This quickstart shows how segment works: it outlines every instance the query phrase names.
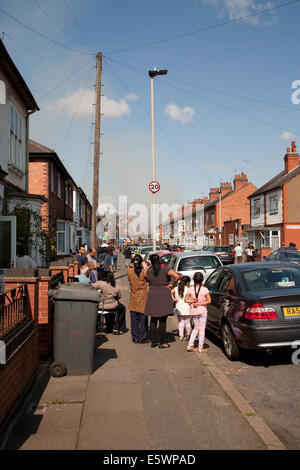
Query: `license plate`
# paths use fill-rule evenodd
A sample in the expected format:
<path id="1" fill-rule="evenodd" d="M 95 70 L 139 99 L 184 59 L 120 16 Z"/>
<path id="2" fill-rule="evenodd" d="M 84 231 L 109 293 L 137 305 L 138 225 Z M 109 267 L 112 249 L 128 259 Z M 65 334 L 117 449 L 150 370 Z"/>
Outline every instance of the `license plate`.
<path id="1" fill-rule="evenodd" d="M 223 254 L 219 255 L 222 257 L 227 257 L 229 255 Z"/>
<path id="2" fill-rule="evenodd" d="M 284 307 L 283 310 L 284 316 L 287 317 L 300 316 L 300 306 L 296 306 L 294 307 Z"/>

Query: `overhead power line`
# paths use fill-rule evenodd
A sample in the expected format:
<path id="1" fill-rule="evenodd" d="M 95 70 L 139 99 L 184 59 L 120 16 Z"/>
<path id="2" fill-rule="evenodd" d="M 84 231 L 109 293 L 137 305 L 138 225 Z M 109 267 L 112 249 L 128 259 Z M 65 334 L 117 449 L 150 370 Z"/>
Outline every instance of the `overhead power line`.
<path id="1" fill-rule="evenodd" d="M 246 15 L 220 23 L 208 26 L 192 31 L 164 38 L 146 43 L 141 44 L 109 52 L 104 53 L 106 56 L 119 53 L 150 46 L 163 43 L 169 41 L 178 39 L 190 36 L 211 30 L 222 27 L 227 25 L 236 23 L 276 10 L 298 3 L 300 0 L 290 0 L 290 1 L 279 4 L 272 7 L 263 9 L 250 14 Z"/>
<path id="2" fill-rule="evenodd" d="M 91 59 L 73 72 L 65 79 L 61 82 L 59 84 L 44 95 L 37 99 L 38 101 L 42 101 L 44 99 L 59 88 L 61 86 L 65 83 L 70 79 L 72 78 L 80 71 L 95 59 L 93 58 Z"/>
<path id="3" fill-rule="evenodd" d="M 13 16 L 2 9 L 0 7 L 0 12 L 7 16 L 14 21 L 25 28 L 26 29 L 39 36 L 46 40 L 63 48 L 78 53 L 88 55 L 95 55 L 94 53 L 90 53 L 86 51 L 79 50 L 65 45 L 53 39 L 52 39 L 45 35 L 39 32 L 27 25 L 22 22 Z"/>
<path id="4" fill-rule="evenodd" d="M 176 89 L 189 94 L 195 97 L 219 107 L 229 110 L 235 113 L 248 118 L 259 122 L 268 125 L 268 126 L 282 130 L 286 130 L 286 129 L 282 127 L 270 122 L 256 117 L 247 113 L 242 112 L 230 106 L 221 104 L 215 101 L 197 94 L 188 90 L 185 90 L 179 87 L 162 80 L 157 79 L 159 82 L 164 84 L 165 85 Z M 291 131 L 295 135 L 300 135 L 295 132 Z"/>
<path id="5" fill-rule="evenodd" d="M 57 26 L 58 26 L 60 30 L 67 34 L 69 37 L 77 42 L 78 42 L 76 38 L 71 35 L 53 16 L 42 6 L 41 6 L 37 0 L 32 0 L 37 6 L 40 10 L 42 10 L 45 15 Z"/>
<path id="6" fill-rule="evenodd" d="M 80 23 L 75 16 L 72 10 L 69 6 L 66 0 L 64 0 L 64 1 L 66 8 L 72 17 L 73 19 L 76 23 L 82 35 L 85 39 L 85 40 L 89 45 L 89 40 L 85 32 L 83 28 L 82 29 Z"/>
<path id="7" fill-rule="evenodd" d="M 87 79 L 81 91 L 75 110 L 71 119 L 63 140 L 61 145 L 59 149 L 59 153 L 61 152 L 64 145 L 66 141 L 72 126 L 73 122 L 77 115 L 84 93 L 86 92 L 88 83 L 93 67 L 91 67 L 89 71 Z"/>
<path id="8" fill-rule="evenodd" d="M 205 178 L 206 176 L 201 168 L 182 150 L 167 133 L 160 125 L 155 122 L 155 126 L 164 134 L 167 139 L 189 163 L 200 171 Z M 129 88 L 124 82 L 118 75 L 106 60 L 105 61 L 105 62 L 108 67 L 113 73 L 117 78 L 126 90 L 130 93 L 131 90 Z M 151 115 L 150 114 L 140 101 L 138 98 L 136 101 L 137 103 L 150 120 L 151 119 Z"/>
<path id="9" fill-rule="evenodd" d="M 184 84 L 193 87 L 202 89 L 208 91 L 226 96 L 228 96 L 247 101 L 261 104 L 275 107 L 282 108 L 298 112 L 300 111 L 296 106 L 289 106 L 277 103 L 262 100 L 255 98 L 247 97 L 229 92 L 224 91 L 215 89 L 198 84 L 188 82 L 176 79 L 170 78 L 170 76 L 164 77 L 164 81 L 171 81 Z M 129 70 L 133 71 L 143 76 L 148 76 L 148 72 L 142 68 L 113 59 L 110 57 L 105 57 L 105 59 L 111 61 L 124 67 Z M 183 89 L 180 90 L 184 91 Z"/>

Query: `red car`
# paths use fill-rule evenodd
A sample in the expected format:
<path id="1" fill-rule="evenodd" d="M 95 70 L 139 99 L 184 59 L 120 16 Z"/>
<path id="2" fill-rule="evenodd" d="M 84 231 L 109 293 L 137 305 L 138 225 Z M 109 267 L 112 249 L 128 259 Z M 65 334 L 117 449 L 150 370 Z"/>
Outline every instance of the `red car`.
<path id="1" fill-rule="evenodd" d="M 157 254 L 161 260 L 161 266 L 165 266 L 169 262 L 171 257 L 173 253 L 175 253 L 174 251 L 170 252 L 166 252 L 162 251 L 160 252 L 157 253 Z M 149 257 L 150 257 L 152 253 L 149 253 L 146 260 L 147 266 L 150 266 L 151 264 L 150 260 L 149 262 Z"/>

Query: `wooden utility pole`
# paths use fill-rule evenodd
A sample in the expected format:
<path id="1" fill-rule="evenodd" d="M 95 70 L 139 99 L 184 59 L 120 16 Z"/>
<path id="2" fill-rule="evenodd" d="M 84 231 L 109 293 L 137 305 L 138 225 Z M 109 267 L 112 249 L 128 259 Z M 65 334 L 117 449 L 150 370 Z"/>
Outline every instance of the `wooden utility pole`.
<path id="1" fill-rule="evenodd" d="M 94 154 L 93 177 L 93 192 L 92 215 L 92 223 L 91 246 L 93 248 L 97 248 L 97 236 L 96 232 L 97 222 L 97 210 L 99 203 L 99 171 L 100 149 L 100 130 L 101 108 L 101 84 L 102 62 L 102 54 L 100 51 L 97 55 L 97 63 L 96 70 L 97 68 L 96 79 L 96 98 L 95 119 L 94 142 Z"/>

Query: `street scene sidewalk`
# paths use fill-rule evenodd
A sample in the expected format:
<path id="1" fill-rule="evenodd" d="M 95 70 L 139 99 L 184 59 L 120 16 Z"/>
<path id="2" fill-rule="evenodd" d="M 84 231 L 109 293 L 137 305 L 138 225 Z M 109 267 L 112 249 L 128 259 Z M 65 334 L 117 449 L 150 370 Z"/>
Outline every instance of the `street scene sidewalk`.
<path id="1" fill-rule="evenodd" d="M 40 363 L 39 379 L 23 410 L 10 433 L 5 450 L 138 450 L 253 449 L 284 448 L 272 433 L 269 437 L 263 422 L 258 427 L 249 423 L 251 412 L 246 408 L 242 410 L 235 388 L 228 389 L 222 380 L 222 372 L 213 366 L 208 352 L 204 357 L 186 352 L 186 343 L 180 342 L 177 333 L 177 317 L 169 317 L 167 330 L 170 350 L 151 348 L 149 344 L 133 344 L 129 330 L 122 336 L 97 334 L 94 368 L 93 374 L 89 376 L 67 376 L 60 378 L 49 377 L 49 363 Z M 129 289 L 123 262 L 116 274 L 117 281 L 121 287 L 123 304 L 128 305 Z M 127 328 L 130 328 L 130 319 L 127 311 Z"/>

